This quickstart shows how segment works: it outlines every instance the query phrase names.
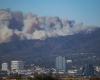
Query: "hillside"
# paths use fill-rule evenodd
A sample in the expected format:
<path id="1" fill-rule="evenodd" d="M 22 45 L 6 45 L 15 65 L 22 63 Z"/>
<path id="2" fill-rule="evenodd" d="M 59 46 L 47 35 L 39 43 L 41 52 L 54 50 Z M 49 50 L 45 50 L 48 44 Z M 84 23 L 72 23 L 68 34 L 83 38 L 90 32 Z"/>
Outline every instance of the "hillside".
<path id="1" fill-rule="evenodd" d="M 78 65 L 86 63 L 87 61 L 91 63 L 93 63 L 97 65 L 100 65 L 100 28 L 96 28 L 96 29 L 92 31 L 87 33 L 88 32 L 83 32 L 77 33 L 73 35 L 66 36 L 60 37 L 62 36 L 56 37 L 48 38 L 44 40 L 18 40 L 5 43 L 1 43 L 0 46 L 0 62 L 8 61 L 13 60 L 17 60 L 15 59 L 27 61 L 25 62 L 29 64 L 32 63 L 43 65 L 46 65 L 48 67 L 53 66 L 55 65 L 51 65 L 55 63 L 55 57 L 58 55 L 62 55 L 66 56 L 67 59 L 72 59 L 74 64 L 78 64 Z M 80 59 L 80 63 L 79 61 Z"/>

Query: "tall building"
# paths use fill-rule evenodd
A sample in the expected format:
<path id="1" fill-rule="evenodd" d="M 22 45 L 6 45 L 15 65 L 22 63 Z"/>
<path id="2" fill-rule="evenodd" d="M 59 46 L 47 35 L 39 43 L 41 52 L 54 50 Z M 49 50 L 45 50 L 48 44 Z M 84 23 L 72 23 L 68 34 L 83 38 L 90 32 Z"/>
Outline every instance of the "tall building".
<path id="1" fill-rule="evenodd" d="M 57 57 L 56 58 L 56 68 L 58 72 L 65 72 L 66 70 L 66 62 L 65 57 L 59 56 Z"/>
<path id="2" fill-rule="evenodd" d="M 8 63 L 2 63 L 2 69 L 0 70 L 4 71 L 8 71 Z"/>
<path id="3" fill-rule="evenodd" d="M 11 61 L 11 71 L 15 72 L 19 72 L 24 69 L 24 62 L 22 61 Z"/>

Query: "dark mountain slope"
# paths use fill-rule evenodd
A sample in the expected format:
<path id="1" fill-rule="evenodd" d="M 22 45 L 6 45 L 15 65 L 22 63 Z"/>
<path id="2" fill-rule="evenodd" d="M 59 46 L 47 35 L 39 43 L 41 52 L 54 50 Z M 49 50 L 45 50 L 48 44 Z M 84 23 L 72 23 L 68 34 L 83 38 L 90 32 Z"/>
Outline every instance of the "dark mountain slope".
<path id="1" fill-rule="evenodd" d="M 74 60 L 77 57 L 77 61 L 79 58 L 80 61 L 80 52 L 81 53 L 88 53 L 87 57 L 86 55 L 82 55 L 83 57 L 85 56 L 86 60 L 90 55 L 90 57 L 95 56 L 97 56 L 97 61 L 96 59 L 94 62 L 95 64 L 98 60 L 97 64 L 100 64 L 100 34 L 100 30 L 99 28 L 97 29 L 93 31 L 88 33 L 84 32 L 77 33 L 77 34 L 64 37 L 49 38 L 45 40 L 29 40 L 17 41 L 13 41 L 8 43 L 4 43 L 0 44 L 0 62 L 14 60 L 19 59 L 24 60 L 29 63 L 41 64 L 45 64 L 46 66 L 54 64 L 55 56 L 59 55 L 63 55 L 68 57 L 69 56 L 73 57 Z M 84 58 L 82 59 L 81 57 L 81 59 L 83 62 L 84 64 Z M 76 62 L 77 64 L 78 62 L 76 61 Z M 92 59 L 91 57 L 91 59 L 90 62 Z M 79 55 L 77 55 L 78 53 Z M 73 56 L 74 55 L 76 56 Z"/>

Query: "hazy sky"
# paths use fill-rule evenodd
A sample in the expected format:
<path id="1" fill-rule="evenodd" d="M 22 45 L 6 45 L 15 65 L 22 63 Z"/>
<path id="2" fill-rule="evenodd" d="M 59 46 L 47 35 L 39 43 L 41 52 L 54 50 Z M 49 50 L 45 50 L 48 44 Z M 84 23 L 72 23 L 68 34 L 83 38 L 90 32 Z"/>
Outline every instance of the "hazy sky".
<path id="1" fill-rule="evenodd" d="M 87 24 L 92 24 L 100 26 L 100 0 L 0 0 L 0 6 L 1 10 L 3 8 L 12 8 L 10 9 L 15 11 L 18 10 L 22 11 L 26 13 L 27 12 L 32 12 L 41 16 L 57 16 L 70 19 L 75 20 L 78 22 L 83 22 Z"/>

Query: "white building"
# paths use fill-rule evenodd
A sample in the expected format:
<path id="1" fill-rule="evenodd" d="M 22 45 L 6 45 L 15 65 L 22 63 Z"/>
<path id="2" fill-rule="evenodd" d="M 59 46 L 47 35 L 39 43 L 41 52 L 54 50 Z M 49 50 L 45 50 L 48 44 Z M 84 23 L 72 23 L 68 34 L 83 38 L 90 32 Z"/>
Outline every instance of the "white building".
<path id="1" fill-rule="evenodd" d="M 11 61 L 11 71 L 14 72 L 21 72 L 24 68 L 24 62 L 22 61 Z"/>
<path id="2" fill-rule="evenodd" d="M 2 63 L 2 69 L 0 70 L 4 71 L 8 71 L 8 63 Z"/>
<path id="3" fill-rule="evenodd" d="M 70 75 L 74 75 L 77 74 L 78 70 L 76 69 L 71 69 L 73 70 L 69 70 L 66 72 Z"/>
<path id="4" fill-rule="evenodd" d="M 72 60 L 66 60 L 66 63 L 72 63 Z"/>
<path id="5" fill-rule="evenodd" d="M 58 72 L 65 72 L 66 70 L 66 62 L 65 57 L 59 56 L 57 57 L 56 58 L 56 68 Z"/>
<path id="6" fill-rule="evenodd" d="M 97 72 L 100 72 L 100 66 L 96 66 L 95 69 Z"/>

